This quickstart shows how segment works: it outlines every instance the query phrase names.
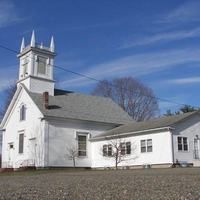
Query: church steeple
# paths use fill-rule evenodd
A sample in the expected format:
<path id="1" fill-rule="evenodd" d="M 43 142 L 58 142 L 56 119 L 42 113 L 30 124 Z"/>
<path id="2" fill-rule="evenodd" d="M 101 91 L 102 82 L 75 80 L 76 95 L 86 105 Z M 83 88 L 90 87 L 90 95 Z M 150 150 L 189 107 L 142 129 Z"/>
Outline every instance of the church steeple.
<path id="1" fill-rule="evenodd" d="M 51 38 L 50 49 L 53 53 L 55 50 L 54 37 L 52 36 Z"/>
<path id="2" fill-rule="evenodd" d="M 33 29 L 32 34 L 30 46 L 32 47 L 35 47 L 35 33 Z"/>
<path id="3" fill-rule="evenodd" d="M 56 54 L 55 53 L 55 46 L 53 37 L 51 38 L 50 47 L 45 47 L 42 42 L 41 45 L 37 45 L 35 38 L 35 32 L 33 31 L 32 33 L 31 40 L 29 45 L 25 46 L 24 38 L 23 37 L 20 50 L 20 54 L 18 55 L 19 61 L 20 59 L 19 78 L 18 83 L 23 83 L 27 88 L 29 90 L 32 92 L 38 93 L 49 92 L 50 95 L 54 95 L 54 87 L 53 72 L 54 58 Z"/>
<path id="4" fill-rule="evenodd" d="M 25 47 L 25 41 L 23 36 L 22 41 L 20 50 L 20 54 L 24 49 Z"/>

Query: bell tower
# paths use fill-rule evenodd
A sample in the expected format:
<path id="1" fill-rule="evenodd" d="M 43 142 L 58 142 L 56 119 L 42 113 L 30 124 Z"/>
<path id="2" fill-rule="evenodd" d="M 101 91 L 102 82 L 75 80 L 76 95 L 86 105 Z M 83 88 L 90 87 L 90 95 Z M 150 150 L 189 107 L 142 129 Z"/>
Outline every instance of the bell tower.
<path id="1" fill-rule="evenodd" d="M 24 38 L 22 40 L 20 51 L 18 55 L 19 61 L 20 59 L 19 74 L 19 79 L 17 83 L 23 83 L 30 92 L 39 93 L 48 92 L 50 96 L 51 94 L 53 97 L 54 93 L 54 88 L 55 82 L 53 79 L 53 72 L 54 58 L 56 55 L 55 50 L 55 46 L 53 37 L 51 38 L 50 47 L 46 47 L 41 43 L 40 45 L 36 43 L 34 30 L 33 30 L 30 44 L 26 46 Z"/>

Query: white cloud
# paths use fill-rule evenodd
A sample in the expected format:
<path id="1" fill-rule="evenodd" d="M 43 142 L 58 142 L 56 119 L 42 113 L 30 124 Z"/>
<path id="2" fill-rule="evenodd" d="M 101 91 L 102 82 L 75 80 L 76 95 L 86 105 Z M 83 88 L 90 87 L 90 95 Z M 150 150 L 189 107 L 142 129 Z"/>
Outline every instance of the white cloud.
<path id="1" fill-rule="evenodd" d="M 197 77 L 192 77 L 184 78 L 174 79 L 168 80 L 165 82 L 172 84 L 176 84 L 180 85 L 187 84 L 199 84 L 200 82 L 200 76 L 195 76 Z"/>
<path id="2" fill-rule="evenodd" d="M 0 92 L 4 91 L 6 89 L 10 86 L 13 85 L 14 81 L 14 79 L 4 79 L 2 80 L 1 78 L 0 83 Z"/>
<path id="3" fill-rule="evenodd" d="M 121 49 L 134 47 L 135 46 L 142 45 L 146 45 L 153 44 L 159 42 L 173 41 L 178 40 L 187 39 L 189 38 L 200 37 L 200 29 L 199 27 L 192 30 L 184 31 L 179 31 L 164 33 L 155 34 L 155 35 L 148 37 L 136 39 L 135 41 L 130 41 L 126 42 L 120 47 Z"/>
<path id="4" fill-rule="evenodd" d="M 165 17 L 157 22 L 164 23 L 171 23 L 184 22 L 199 21 L 200 19 L 200 1 L 198 0 L 191 0 L 187 1 L 175 9 L 173 10 L 165 16 L 163 16 Z"/>
<path id="5" fill-rule="evenodd" d="M 13 23 L 17 22 L 21 20 L 17 13 L 16 8 L 12 1 L 8 0 L 1 0 L 0 3 L 0 28 L 8 25 L 12 23 Z"/>
<path id="6" fill-rule="evenodd" d="M 144 75 L 148 75 L 171 68 L 176 67 L 181 67 L 179 65 L 194 62 L 200 62 L 200 49 L 192 49 L 188 48 L 186 49 L 180 49 L 163 51 L 150 53 L 139 54 L 128 56 L 113 60 L 103 63 L 92 66 L 86 71 L 82 71 L 82 73 L 88 76 L 101 80 L 105 78 L 108 78 L 124 76 L 129 76 L 138 77 Z M 73 78 L 67 80 L 63 82 L 64 85 L 69 86 L 79 87 L 83 85 L 88 85 L 92 83 L 92 81 L 82 77 Z"/>

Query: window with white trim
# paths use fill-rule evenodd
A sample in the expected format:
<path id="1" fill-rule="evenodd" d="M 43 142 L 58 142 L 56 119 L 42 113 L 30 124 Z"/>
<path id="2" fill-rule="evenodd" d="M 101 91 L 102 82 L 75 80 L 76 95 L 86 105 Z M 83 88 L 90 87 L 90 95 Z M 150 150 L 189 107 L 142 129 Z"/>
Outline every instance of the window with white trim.
<path id="1" fill-rule="evenodd" d="M 103 156 L 112 156 L 112 145 L 103 145 Z"/>
<path id="2" fill-rule="evenodd" d="M 87 134 L 83 134 L 79 133 L 77 134 L 78 144 L 78 156 L 81 156 L 79 157 L 83 156 L 87 156 Z"/>
<path id="3" fill-rule="evenodd" d="M 24 133 L 20 133 L 19 136 L 19 154 L 22 154 L 24 151 Z"/>
<path id="4" fill-rule="evenodd" d="M 188 151 L 188 141 L 187 137 L 177 137 L 178 145 L 178 151 Z"/>
<path id="5" fill-rule="evenodd" d="M 26 120 L 26 107 L 23 103 L 23 105 L 21 105 L 20 110 L 20 121 Z"/>
<path id="6" fill-rule="evenodd" d="M 141 153 L 150 152 L 154 151 L 153 150 L 152 139 L 148 139 L 146 140 L 141 140 Z"/>
<path id="7" fill-rule="evenodd" d="M 131 154 L 131 142 L 124 142 L 120 144 L 121 155 Z"/>

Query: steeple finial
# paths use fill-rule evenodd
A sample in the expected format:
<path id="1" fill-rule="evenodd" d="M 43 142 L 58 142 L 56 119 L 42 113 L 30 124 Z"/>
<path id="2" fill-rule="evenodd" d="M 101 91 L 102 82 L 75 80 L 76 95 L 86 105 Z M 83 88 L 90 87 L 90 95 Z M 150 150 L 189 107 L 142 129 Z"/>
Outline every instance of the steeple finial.
<path id="1" fill-rule="evenodd" d="M 53 35 L 51 38 L 50 48 L 51 52 L 54 52 L 55 50 L 55 45 Z"/>
<path id="2" fill-rule="evenodd" d="M 25 43 L 24 38 L 23 36 L 22 41 L 20 51 L 21 53 L 25 47 Z"/>
<path id="3" fill-rule="evenodd" d="M 33 47 L 35 47 L 35 33 L 33 29 L 32 33 L 31 42 L 30 46 Z"/>
<path id="4" fill-rule="evenodd" d="M 43 48 L 43 42 L 41 42 L 40 47 L 41 48 Z"/>

